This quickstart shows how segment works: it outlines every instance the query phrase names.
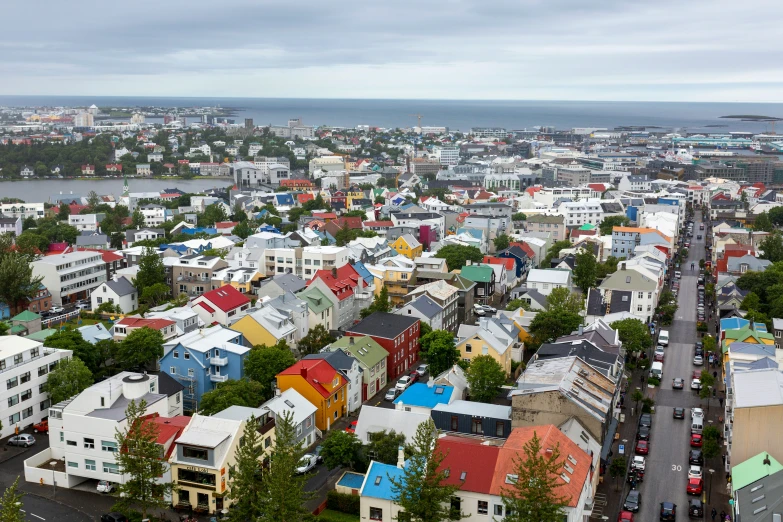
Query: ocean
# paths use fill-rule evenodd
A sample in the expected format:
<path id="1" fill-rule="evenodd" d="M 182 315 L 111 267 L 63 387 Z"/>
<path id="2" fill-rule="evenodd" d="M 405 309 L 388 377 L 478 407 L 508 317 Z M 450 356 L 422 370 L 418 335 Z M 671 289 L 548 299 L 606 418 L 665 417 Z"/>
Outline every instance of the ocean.
<path id="1" fill-rule="evenodd" d="M 422 126 L 445 126 L 452 130 L 466 131 L 473 127 L 501 127 L 509 130 L 548 126 L 563 130 L 579 127 L 613 128 L 623 126 L 644 126 L 649 128 L 693 133 L 738 131 L 771 132 L 770 123 L 748 122 L 719 118 L 728 115 L 756 115 L 783 117 L 783 104 L 747 103 L 538 101 L 422 100 L 233 98 L 212 98 L 49 96 L 0 96 L 0 106 L 87 106 L 91 105 L 119 107 L 149 106 L 170 107 L 215 106 L 234 109 L 236 123 L 243 123 L 245 118 L 252 118 L 255 125 L 286 124 L 289 118 L 300 118 L 305 125 L 324 125 L 350 127 L 361 125 L 384 127 L 409 127 L 417 125 L 420 113 Z"/>

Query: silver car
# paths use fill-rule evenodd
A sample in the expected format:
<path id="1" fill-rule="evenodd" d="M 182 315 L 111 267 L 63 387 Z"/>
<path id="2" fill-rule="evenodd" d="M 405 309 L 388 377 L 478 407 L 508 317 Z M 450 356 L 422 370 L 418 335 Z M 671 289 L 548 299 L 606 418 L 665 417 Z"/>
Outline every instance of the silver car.
<path id="1" fill-rule="evenodd" d="M 693 360 L 693 364 L 697 366 L 702 366 L 704 361 L 703 362 L 703 357 L 700 355 L 696 355 Z"/>
<path id="2" fill-rule="evenodd" d="M 32 435 L 26 434 L 21 434 L 12 437 L 8 440 L 7 445 L 27 447 L 31 446 L 35 444 L 35 439 Z"/>

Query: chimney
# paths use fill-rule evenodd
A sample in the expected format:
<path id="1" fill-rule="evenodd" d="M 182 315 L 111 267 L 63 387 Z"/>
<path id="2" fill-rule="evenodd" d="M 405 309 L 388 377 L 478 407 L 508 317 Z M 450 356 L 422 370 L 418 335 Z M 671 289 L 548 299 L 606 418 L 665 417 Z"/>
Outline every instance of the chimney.
<path id="1" fill-rule="evenodd" d="M 402 445 L 398 447 L 398 449 L 397 468 L 401 469 L 404 467 L 405 459 L 404 447 Z"/>
<path id="2" fill-rule="evenodd" d="M 547 457 L 552 457 L 553 453 L 553 449 L 551 448 L 547 448 L 545 451 Z"/>
<path id="3" fill-rule="evenodd" d="M 771 462 L 768 454 L 766 454 L 764 459 L 763 462 L 764 465 L 771 466 Z"/>
<path id="4" fill-rule="evenodd" d="M 431 376 L 430 376 L 427 382 L 428 389 L 429 388 L 433 388 L 435 383 L 434 382 L 434 378 Z"/>
<path id="5" fill-rule="evenodd" d="M 337 276 L 337 271 L 336 267 L 333 267 L 331 270 L 331 272 L 332 276 L 336 278 Z"/>
<path id="6" fill-rule="evenodd" d="M 625 263 L 621 263 L 621 270 L 626 270 L 626 265 Z"/>
<path id="7" fill-rule="evenodd" d="M 584 325 L 580 324 L 578 329 L 578 333 L 580 336 L 583 335 L 583 326 Z"/>
<path id="8" fill-rule="evenodd" d="M 304 378 L 306 379 L 307 377 L 307 368 L 303 366 L 302 366 L 300 370 L 300 375 Z"/>
<path id="9" fill-rule="evenodd" d="M 354 345 L 354 338 L 353 336 L 349 336 L 349 345 Z"/>

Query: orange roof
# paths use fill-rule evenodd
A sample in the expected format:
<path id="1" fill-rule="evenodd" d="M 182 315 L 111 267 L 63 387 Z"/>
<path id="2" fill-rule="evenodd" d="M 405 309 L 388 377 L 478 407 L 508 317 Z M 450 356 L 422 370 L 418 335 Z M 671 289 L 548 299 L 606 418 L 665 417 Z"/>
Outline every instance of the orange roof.
<path id="1" fill-rule="evenodd" d="M 493 476 L 500 452 L 500 447 L 491 445 L 484 445 L 482 440 L 465 437 L 453 436 L 445 436 L 437 440 L 437 451 L 441 451 L 445 456 L 439 468 L 442 470 L 449 469 L 448 478 L 443 482 L 447 484 L 459 486 L 461 490 L 486 494 L 490 494 Z M 464 472 L 465 479 L 461 480 Z"/>
<path id="2" fill-rule="evenodd" d="M 567 498 L 569 507 L 576 507 L 585 483 L 589 478 L 591 463 L 591 457 L 565 435 L 555 425 L 549 425 L 514 428 L 506 441 L 500 450 L 491 485 L 491 494 L 500 496 L 504 489 L 510 489 L 511 485 L 506 483 L 507 475 L 516 473 L 514 463 L 517 457 L 524 458 L 524 447 L 536 434 L 541 442 L 541 454 L 545 456 L 548 448 L 559 447 L 560 459 L 572 469 L 572 474 L 565 469 L 561 472 L 571 480 L 567 482 L 561 478 L 557 479 L 558 485 L 556 493 Z M 568 459 L 569 455 L 574 460 Z"/>
<path id="3" fill-rule="evenodd" d="M 298 202 L 303 204 L 304 203 L 315 199 L 313 195 L 314 194 L 305 193 L 303 194 L 298 194 L 297 197 Z"/>
<path id="4" fill-rule="evenodd" d="M 158 319 L 149 319 L 133 317 L 125 317 L 115 323 L 121 325 L 131 328 L 136 328 L 147 327 L 156 330 L 160 330 L 166 327 L 176 324 L 174 321 L 160 318 Z"/>
<path id="5" fill-rule="evenodd" d="M 302 359 L 277 375 L 299 375 L 314 389 L 325 398 L 330 397 L 338 389 L 346 385 L 346 381 L 340 376 L 337 370 L 333 367 L 324 359 Z M 327 389 L 321 383 L 333 383 L 336 375 L 339 379 L 339 384 L 336 388 Z"/>
<path id="6" fill-rule="evenodd" d="M 228 221 L 224 221 L 226 222 L 221 222 L 215 223 L 215 228 L 218 229 L 225 229 L 234 227 L 239 224 L 237 223 L 239 222 Z"/>
<path id="7" fill-rule="evenodd" d="M 616 226 L 611 230 L 619 232 L 638 233 L 642 234 L 647 233 L 655 233 L 659 235 L 663 238 L 668 242 L 671 243 L 672 239 L 661 232 L 655 229 L 640 227 L 632 227 Z"/>
<path id="8" fill-rule="evenodd" d="M 487 264 L 504 265 L 507 270 L 514 270 L 516 262 L 513 258 L 502 258 L 489 256 L 485 255 L 482 262 Z"/>

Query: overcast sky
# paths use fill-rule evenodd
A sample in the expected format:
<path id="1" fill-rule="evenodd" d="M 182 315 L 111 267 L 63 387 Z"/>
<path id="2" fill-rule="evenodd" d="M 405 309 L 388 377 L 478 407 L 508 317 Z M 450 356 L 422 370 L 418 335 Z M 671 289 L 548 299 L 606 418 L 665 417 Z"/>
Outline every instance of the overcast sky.
<path id="1" fill-rule="evenodd" d="M 783 37 L 780 32 L 783 4 L 780 0 L 739 1 L 735 0 L 538 0 L 362 1 L 166 0 L 124 2 L 84 0 L 3 1 L 3 30 L 0 34 L 0 94 L 349 98 L 628 100 L 703 101 L 783 101 Z"/>

